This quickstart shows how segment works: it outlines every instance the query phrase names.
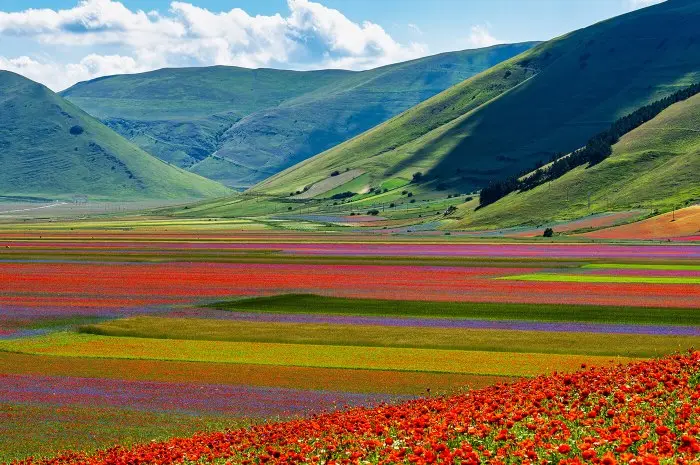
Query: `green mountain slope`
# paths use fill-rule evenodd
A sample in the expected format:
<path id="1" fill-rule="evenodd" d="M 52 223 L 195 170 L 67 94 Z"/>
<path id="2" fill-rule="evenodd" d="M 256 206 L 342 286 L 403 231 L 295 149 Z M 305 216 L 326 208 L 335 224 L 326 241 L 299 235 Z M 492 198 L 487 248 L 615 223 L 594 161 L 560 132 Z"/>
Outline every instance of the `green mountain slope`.
<path id="1" fill-rule="evenodd" d="M 24 195 L 48 198 L 65 197 L 77 194 L 86 194 L 96 199 L 141 199 L 200 198 L 225 195 L 231 192 L 222 185 L 167 164 L 146 153 L 75 106 L 43 86 L 13 73 L 0 71 L 0 186 L 3 195 Z"/>
<path id="2" fill-rule="evenodd" d="M 355 169 L 364 171 L 369 185 L 380 185 L 387 180 L 397 178 L 410 180 L 413 172 L 422 171 L 424 182 L 415 189 L 429 191 L 438 187 L 465 193 L 484 186 L 490 181 L 514 175 L 561 152 L 569 152 L 585 144 L 588 138 L 607 127 L 620 116 L 700 79 L 700 1 L 671 0 L 664 3 L 608 20 L 539 45 L 448 90 L 351 140 L 268 179 L 254 188 L 255 192 L 280 195 L 321 181 L 335 170 Z"/>
<path id="3" fill-rule="evenodd" d="M 338 70 L 311 72 L 307 73 L 266 69 L 255 70 L 235 67 L 216 66 L 203 68 L 164 69 L 140 74 L 111 76 L 80 83 L 62 92 L 63 96 L 152 154 L 182 167 L 187 167 L 202 160 L 217 149 L 221 135 L 236 122 L 245 116 L 262 109 L 276 106 L 287 100 L 311 91 L 352 73 Z"/>
<path id="4" fill-rule="evenodd" d="M 663 211 L 684 205 L 688 202 L 700 199 L 700 94 L 687 100 L 674 104 L 650 121 L 622 137 L 613 147 L 613 155 L 593 167 L 579 167 L 553 181 L 526 192 L 511 194 L 497 202 L 475 212 L 463 211 L 464 218 L 457 223 L 457 227 L 504 227 L 525 224 L 537 225 L 557 220 L 565 220 L 605 211 L 626 210 L 643 207 Z"/>
<path id="5" fill-rule="evenodd" d="M 110 77 L 79 84 L 63 92 L 64 96 L 152 154 L 197 173 L 235 187 L 248 187 L 296 163 L 345 141 L 452 86 L 532 47 L 536 43 L 524 43 L 442 54 L 362 72 L 337 71 L 296 72 L 266 69 L 254 70 L 231 67 L 168 69 L 143 74 Z"/>
<path id="6" fill-rule="evenodd" d="M 377 125 L 452 86 L 530 48 L 533 44 L 527 43 L 448 53 L 353 74 L 317 90 L 286 102 L 277 107 L 252 114 L 231 127 L 222 137 L 222 143 L 216 155 L 241 167 L 251 167 L 248 174 L 242 169 L 235 173 L 238 178 L 230 180 L 231 184 L 252 185 L 286 168 L 337 145 Z M 206 175 L 211 174 L 198 165 L 193 171 Z M 213 179 L 221 179 L 214 174 Z"/>

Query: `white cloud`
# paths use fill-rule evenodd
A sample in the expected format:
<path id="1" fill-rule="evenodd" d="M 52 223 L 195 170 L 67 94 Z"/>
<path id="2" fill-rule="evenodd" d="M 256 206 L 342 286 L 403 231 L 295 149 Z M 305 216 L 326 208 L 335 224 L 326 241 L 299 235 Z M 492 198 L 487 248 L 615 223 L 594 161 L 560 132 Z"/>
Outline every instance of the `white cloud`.
<path id="1" fill-rule="evenodd" d="M 414 31 L 420 35 L 423 35 L 423 31 L 420 28 L 420 27 L 415 24 L 411 23 L 410 22 L 407 26 Z"/>
<path id="2" fill-rule="evenodd" d="M 504 42 L 496 38 L 491 34 L 489 24 L 485 25 L 476 25 L 471 27 L 469 36 L 466 39 L 467 46 L 471 48 L 478 48 L 487 47 L 502 43 Z"/>
<path id="3" fill-rule="evenodd" d="M 174 1 L 167 12 L 131 10 L 116 0 L 82 0 L 73 8 L 63 10 L 35 9 L 11 13 L 0 11 L 0 34 L 10 40 L 14 37 L 34 41 L 52 50 L 53 59 L 22 56 L 9 58 L 0 56 L 0 68 L 12 70 L 44 83 L 57 90 L 78 81 L 109 74 L 137 72 L 169 66 L 235 65 L 249 67 L 278 67 L 300 69 L 315 69 L 333 67 L 364 69 L 427 55 L 425 45 L 412 43 L 405 45 L 398 43 L 380 26 L 372 22 L 354 23 L 339 11 L 308 0 L 288 0 L 288 15 L 252 16 L 238 7 L 227 12 L 213 12 L 186 2 Z M 59 56 L 75 56 L 77 52 L 83 58 L 76 62 L 61 61 Z"/>
<path id="4" fill-rule="evenodd" d="M 138 65 L 134 59 L 130 57 L 115 55 L 105 56 L 90 54 L 82 59 L 77 63 L 61 64 L 49 61 L 39 61 L 27 56 L 22 56 L 15 58 L 7 58 L 0 56 L 0 69 L 15 72 L 38 82 L 44 83 L 55 90 L 64 89 L 77 82 L 100 76 L 119 74 L 143 72 L 150 69 Z"/>
<path id="5" fill-rule="evenodd" d="M 630 9 L 638 9 L 647 7 L 656 4 L 662 3 L 666 0 L 628 0 L 628 2 Z"/>

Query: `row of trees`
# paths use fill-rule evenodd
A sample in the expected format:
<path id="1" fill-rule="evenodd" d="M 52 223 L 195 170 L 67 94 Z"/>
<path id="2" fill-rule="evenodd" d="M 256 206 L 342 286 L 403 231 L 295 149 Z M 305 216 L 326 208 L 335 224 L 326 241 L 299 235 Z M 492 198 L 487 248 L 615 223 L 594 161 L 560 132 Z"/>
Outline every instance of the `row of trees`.
<path id="1" fill-rule="evenodd" d="M 558 178 L 574 168 L 586 164 L 593 166 L 604 160 L 612 154 L 612 147 L 624 135 L 653 119 L 664 110 L 670 106 L 700 93 L 700 83 L 697 83 L 674 93 L 664 98 L 642 107 L 630 114 L 619 119 L 612 124 L 610 128 L 592 137 L 583 148 L 578 149 L 567 156 L 561 156 L 548 166 L 543 168 L 539 168 L 530 175 L 525 177 L 519 176 L 491 183 L 481 191 L 480 208 L 493 203 L 512 192 L 529 190 L 544 183 Z"/>

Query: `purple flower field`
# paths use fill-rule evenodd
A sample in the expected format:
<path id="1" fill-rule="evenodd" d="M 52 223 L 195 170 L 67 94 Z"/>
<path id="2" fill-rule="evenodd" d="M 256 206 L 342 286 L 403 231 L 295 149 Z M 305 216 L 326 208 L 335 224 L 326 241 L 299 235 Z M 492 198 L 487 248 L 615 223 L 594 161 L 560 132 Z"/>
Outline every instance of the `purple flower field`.
<path id="1" fill-rule="evenodd" d="M 7 403 L 66 406 L 116 407 L 155 412 L 171 412 L 197 415 L 210 414 L 244 418 L 266 418 L 299 416 L 339 409 L 346 406 L 373 405 L 408 399 L 407 396 L 316 391 L 240 385 L 176 383 L 88 378 L 33 376 L 2 374 L 0 378 L 0 399 Z"/>
<path id="2" fill-rule="evenodd" d="M 557 332 L 579 332 L 607 334 L 654 335 L 700 336 L 700 328 L 695 326 L 669 325 L 640 325 L 596 323 L 554 322 L 482 320 L 444 318 L 377 317 L 365 316 L 259 313 L 207 311 L 204 309 L 195 310 L 177 310 L 163 316 L 179 318 L 199 318 L 280 323 L 299 323 L 402 327 L 481 329 Z"/>

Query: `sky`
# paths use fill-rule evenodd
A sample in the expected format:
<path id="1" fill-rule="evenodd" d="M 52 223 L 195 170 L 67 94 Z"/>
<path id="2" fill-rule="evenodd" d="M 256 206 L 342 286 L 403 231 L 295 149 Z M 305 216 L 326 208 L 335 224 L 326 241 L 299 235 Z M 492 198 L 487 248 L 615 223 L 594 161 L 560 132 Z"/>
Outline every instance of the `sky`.
<path id="1" fill-rule="evenodd" d="M 255 68 L 264 67 L 303 70 L 331 68 L 361 70 L 447 51 L 484 47 L 497 44 L 549 39 L 596 22 L 660 2 L 651 0 L 177 0 L 0 0 L 0 69 L 16 72 L 58 91 L 82 81 L 106 75 L 143 72 L 166 67 L 228 65 Z"/>

